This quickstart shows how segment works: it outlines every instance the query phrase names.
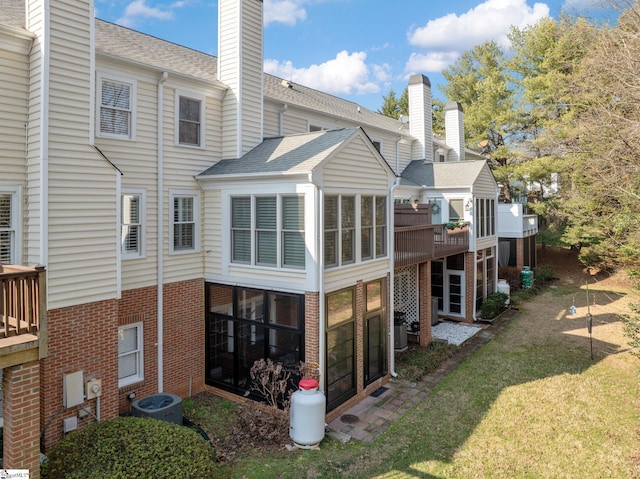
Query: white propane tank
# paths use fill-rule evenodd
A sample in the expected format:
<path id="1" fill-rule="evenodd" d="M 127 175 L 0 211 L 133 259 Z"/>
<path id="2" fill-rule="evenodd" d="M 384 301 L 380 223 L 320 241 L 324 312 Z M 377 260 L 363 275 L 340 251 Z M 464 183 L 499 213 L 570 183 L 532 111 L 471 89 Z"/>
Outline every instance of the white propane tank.
<path id="1" fill-rule="evenodd" d="M 311 378 L 303 378 L 299 383 L 299 390 L 294 392 L 291 397 L 290 408 L 290 437 L 293 441 L 296 447 L 305 448 L 311 448 L 318 445 L 323 439 L 325 434 L 325 413 L 326 403 L 324 394 L 318 390 L 318 380 Z"/>
<path id="2" fill-rule="evenodd" d="M 497 287 L 497 291 L 506 294 L 508 298 L 507 299 L 505 304 L 509 305 L 510 301 L 510 286 L 505 279 L 498 279 Z"/>

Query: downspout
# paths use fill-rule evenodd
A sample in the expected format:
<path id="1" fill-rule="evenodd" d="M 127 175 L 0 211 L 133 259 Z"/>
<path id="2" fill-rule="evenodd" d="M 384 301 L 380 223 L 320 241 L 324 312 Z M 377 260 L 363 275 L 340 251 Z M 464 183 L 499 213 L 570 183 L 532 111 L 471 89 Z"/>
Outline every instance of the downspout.
<path id="1" fill-rule="evenodd" d="M 318 212 L 316 223 L 317 230 L 316 235 L 316 248 L 318 260 L 317 262 L 318 288 L 318 313 L 319 317 L 318 360 L 321 377 L 319 383 L 319 389 L 325 392 L 324 381 L 324 373 L 326 370 L 325 345 L 326 327 L 325 316 L 324 287 L 324 243 L 323 239 L 324 223 L 324 194 L 322 186 L 315 184 L 315 201 L 317 206 L 316 211 Z M 310 182 L 313 184 L 312 176 L 310 175 Z"/>
<path id="2" fill-rule="evenodd" d="M 40 104 L 41 109 L 40 116 L 40 155 L 39 159 L 40 177 L 40 196 L 39 200 L 40 204 L 40 239 L 39 264 L 48 266 L 48 217 L 49 205 L 48 201 L 49 157 L 49 122 L 50 106 L 49 102 L 50 64 L 50 24 L 51 20 L 50 3 L 45 1 L 44 6 L 44 21 L 42 45 L 41 53 L 42 57 L 41 76 L 39 90 L 41 99 Z M 31 13 L 27 16 L 31 21 Z M 49 275 L 47 275 L 47 282 L 49 282 Z"/>
<path id="3" fill-rule="evenodd" d="M 396 158 L 396 162 L 395 171 L 396 175 L 400 175 L 399 169 L 400 167 L 400 150 L 399 145 L 402 139 L 402 136 L 399 136 L 396 140 L 396 150 L 395 154 Z"/>
<path id="4" fill-rule="evenodd" d="M 389 257 L 389 274 L 390 278 L 389 285 L 389 296 L 390 300 L 389 311 L 389 332 L 390 356 L 389 367 L 390 373 L 395 379 L 398 375 L 395 369 L 395 334 L 393 318 L 394 318 L 394 273 L 395 263 L 394 259 L 395 255 L 394 232 L 394 221 L 391 221 L 391 226 L 388 233 Z M 393 193 L 400 183 L 400 176 L 397 176 L 389 191 L 388 219 L 394 219 L 394 208 Z"/>
<path id="5" fill-rule="evenodd" d="M 288 108 L 288 104 L 284 103 L 282 109 L 278 110 L 278 116 L 279 122 L 278 131 L 279 136 L 281 136 L 285 134 L 283 132 L 284 128 L 284 114 L 287 110 Z"/>
<path id="6" fill-rule="evenodd" d="M 164 71 L 162 74 L 157 86 L 157 112 L 158 116 L 157 121 L 157 152 L 158 156 L 157 171 L 157 221 L 158 225 L 157 230 L 157 338 L 157 360 L 158 382 L 158 392 L 163 392 L 163 263 L 164 247 L 163 243 L 164 221 L 164 193 L 163 170 L 163 86 L 168 77 L 168 72 Z"/>

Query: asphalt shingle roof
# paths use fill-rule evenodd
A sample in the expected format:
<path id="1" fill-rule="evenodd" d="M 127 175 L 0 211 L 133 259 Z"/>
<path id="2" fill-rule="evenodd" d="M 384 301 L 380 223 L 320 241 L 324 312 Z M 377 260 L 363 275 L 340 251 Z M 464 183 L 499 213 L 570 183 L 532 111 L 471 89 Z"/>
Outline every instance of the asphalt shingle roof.
<path id="1" fill-rule="evenodd" d="M 239 159 L 222 160 L 198 175 L 199 178 L 205 177 L 231 175 L 261 174 L 298 174 L 311 172 L 315 167 L 339 148 L 346 141 L 356 134 L 359 128 L 346 128 L 342 129 L 329 130 L 270 138 L 266 139 Z"/>
<path id="2" fill-rule="evenodd" d="M 402 173 L 401 184 L 407 186 L 420 186 L 444 188 L 451 188 L 470 187 L 476 180 L 482 171 L 486 163 L 485 161 L 441 162 L 433 163 L 416 160 L 409 163 Z"/>

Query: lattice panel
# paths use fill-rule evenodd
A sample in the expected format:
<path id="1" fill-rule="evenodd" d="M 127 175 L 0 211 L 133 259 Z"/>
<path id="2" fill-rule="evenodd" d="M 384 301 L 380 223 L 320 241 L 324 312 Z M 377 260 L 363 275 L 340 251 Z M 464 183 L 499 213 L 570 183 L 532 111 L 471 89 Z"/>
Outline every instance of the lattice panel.
<path id="1" fill-rule="evenodd" d="M 394 277 L 394 310 L 404 312 L 407 324 L 419 323 L 418 297 L 417 290 L 417 269 L 414 265 L 409 267 L 403 268 L 397 270 Z"/>

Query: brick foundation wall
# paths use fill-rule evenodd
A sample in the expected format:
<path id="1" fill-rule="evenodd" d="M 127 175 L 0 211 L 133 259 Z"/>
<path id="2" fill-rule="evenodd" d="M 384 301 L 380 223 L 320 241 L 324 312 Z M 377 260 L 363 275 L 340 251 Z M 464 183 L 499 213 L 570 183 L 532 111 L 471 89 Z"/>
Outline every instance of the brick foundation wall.
<path id="1" fill-rule="evenodd" d="M 100 419 L 105 420 L 129 413 L 132 401 L 126 396 L 135 391 L 135 400 L 158 392 L 157 329 L 157 287 L 147 287 L 123 292 L 121 300 L 104 301 L 48 311 L 49 343 L 49 355 L 41 363 L 40 426 L 44 432 L 45 451 L 63 437 L 63 419 L 78 415 L 81 406 L 91 408 L 91 414 L 77 420 L 79 429 L 94 421 L 93 414 L 97 414 L 97 399 L 87 400 L 80 406 L 63 409 L 63 374 L 83 370 L 85 381 L 94 378 L 102 380 L 102 395 L 100 399 Z M 164 284 L 163 332 L 164 340 L 164 358 L 163 390 L 185 397 L 204 390 L 205 344 L 204 299 L 204 279 Z M 144 358 L 144 381 L 122 388 L 118 388 L 118 326 L 143 322 Z"/>
<path id="2" fill-rule="evenodd" d="M 4 409 L 10 413 L 4 415 L 3 440 L 3 469 L 29 469 L 31 479 L 36 479 L 40 477 L 40 467 L 39 458 L 40 446 L 39 442 L 40 432 L 40 363 L 36 361 L 3 369 L 2 389 L 4 404 Z"/>
<path id="3" fill-rule="evenodd" d="M 523 269 L 524 265 L 524 241 L 526 241 L 522 238 L 517 238 L 516 241 L 516 266 L 519 272 Z"/>
<path id="4" fill-rule="evenodd" d="M 163 316 L 164 330 L 164 391 L 173 393 L 183 397 L 200 392 L 204 390 L 205 364 L 205 332 L 204 309 L 204 280 L 198 279 L 164 285 L 164 311 Z"/>
<path id="5" fill-rule="evenodd" d="M 118 304 L 118 327 L 138 322 L 143 322 L 144 366 L 144 381 L 127 386 L 119 389 L 118 401 L 119 407 L 119 414 L 130 414 L 132 401 L 152 394 L 158 392 L 157 351 L 157 287 L 140 288 L 133 290 L 123 291 L 122 298 Z M 135 393 L 135 398 L 131 401 L 127 398 L 130 393 Z"/>
<path id="6" fill-rule="evenodd" d="M 358 393 L 364 389 L 364 335 L 365 309 L 364 300 L 365 302 L 364 286 L 362 280 L 358 280 L 356 285 L 355 298 L 355 348 L 356 390 Z"/>
<path id="7" fill-rule="evenodd" d="M 418 269 L 419 321 L 420 323 L 419 344 L 424 347 L 429 344 L 432 339 L 431 329 L 432 319 L 432 309 L 431 304 L 432 300 L 431 283 L 431 262 L 419 264 Z"/>
<path id="8" fill-rule="evenodd" d="M 102 380 L 103 395 L 100 400 L 100 419 L 115 418 L 118 414 L 118 399 L 114 391 L 118 391 L 118 346 L 117 342 L 118 322 L 118 300 L 109 300 L 48 311 L 49 350 L 47 358 L 41 361 L 41 425 L 45 450 L 63 437 L 63 419 L 78 415 L 80 406 L 63 409 L 63 374 L 83 370 L 85 381 L 94 378 Z M 92 412 L 96 415 L 97 399 L 84 401 L 81 406 L 90 407 Z M 77 421 L 79 428 L 95 420 L 90 415 Z"/>
<path id="9" fill-rule="evenodd" d="M 464 322 L 472 323 L 474 320 L 474 311 L 475 305 L 474 301 L 475 281 L 475 270 L 476 266 L 475 259 L 475 252 L 467 252 L 465 255 L 465 313 Z"/>
<path id="10" fill-rule="evenodd" d="M 319 339 L 320 330 L 319 325 L 321 320 L 320 315 L 319 292 L 305 292 L 305 312 L 304 323 L 305 345 L 305 352 L 303 360 L 306 362 L 319 362 L 319 346 L 320 342 Z"/>

